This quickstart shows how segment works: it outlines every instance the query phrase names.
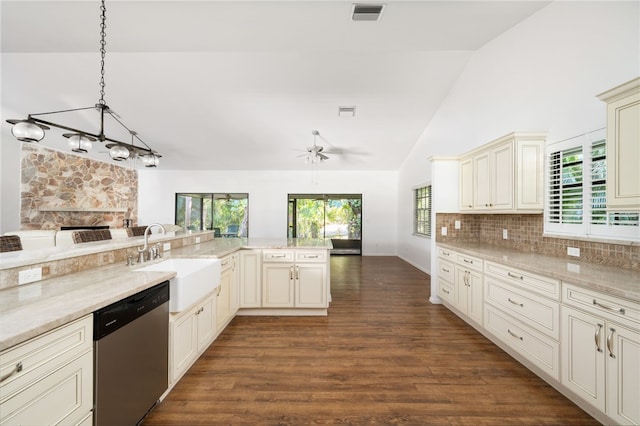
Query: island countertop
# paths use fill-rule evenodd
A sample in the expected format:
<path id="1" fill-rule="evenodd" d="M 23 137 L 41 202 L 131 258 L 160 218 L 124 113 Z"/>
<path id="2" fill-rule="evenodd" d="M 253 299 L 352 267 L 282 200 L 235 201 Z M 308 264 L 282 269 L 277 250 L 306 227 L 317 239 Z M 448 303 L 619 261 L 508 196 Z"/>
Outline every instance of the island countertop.
<path id="1" fill-rule="evenodd" d="M 332 248 L 330 240 L 257 239 L 219 238 L 204 242 L 174 249 L 166 253 L 163 259 L 152 262 L 128 266 L 123 263 L 112 264 L 11 288 L 0 290 L 0 351 L 8 348 L 74 320 L 82 317 L 112 303 L 174 277 L 176 272 L 141 272 L 135 270 L 147 265 L 171 258 L 205 257 L 220 258 L 242 249 L 307 249 L 328 250 Z"/>

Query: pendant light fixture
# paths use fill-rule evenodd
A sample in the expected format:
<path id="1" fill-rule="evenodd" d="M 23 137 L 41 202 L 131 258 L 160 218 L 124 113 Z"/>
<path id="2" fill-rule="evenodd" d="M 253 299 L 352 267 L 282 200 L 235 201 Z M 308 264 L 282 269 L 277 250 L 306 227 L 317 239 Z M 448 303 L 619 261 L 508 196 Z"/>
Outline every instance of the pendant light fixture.
<path id="1" fill-rule="evenodd" d="M 117 114 L 110 109 L 105 100 L 105 85 L 106 27 L 106 11 L 105 0 L 102 0 L 100 9 L 101 13 L 100 33 L 100 47 L 101 63 L 99 88 L 100 97 L 97 104 L 93 106 L 33 114 L 29 114 L 26 119 L 10 119 L 5 121 L 13 125 L 11 132 L 21 142 L 36 143 L 43 139 L 46 131 L 53 127 L 72 132 L 63 134 L 68 140 L 68 146 L 73 152 L 86 153 L 92 148 L 92 143 L 96 141 L 109 142 L 105 145 L 109 150 L 109 154 L 112 159 L 118 161 L 140 158 L 145 167 L 157 167 L 161 156 L 142 140 L 135 131 L 128 128 L 119 118 Z M 99 133 L 95 133 L 78 129 L 39 118 L 45 115 L 67 113 L 92 109 L 96 109 L 99 113 Z M 105 117 L 110 117 L 131 134 L 131 143 L 127 143 L 105 136 Z"/>

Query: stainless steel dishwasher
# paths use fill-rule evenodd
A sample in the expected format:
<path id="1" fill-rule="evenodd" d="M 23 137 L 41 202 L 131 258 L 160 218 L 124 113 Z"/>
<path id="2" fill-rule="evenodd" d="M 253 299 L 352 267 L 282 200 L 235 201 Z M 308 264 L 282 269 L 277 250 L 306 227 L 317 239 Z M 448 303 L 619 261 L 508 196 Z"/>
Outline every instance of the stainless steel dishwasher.
<path id="1" fill-rule="evenodd" d="M 158 285 L 126 298 L 94 312 L 94 426 L 134 426 L 148 413 L 168 387 L 168 351 L 169 281 Z"/>

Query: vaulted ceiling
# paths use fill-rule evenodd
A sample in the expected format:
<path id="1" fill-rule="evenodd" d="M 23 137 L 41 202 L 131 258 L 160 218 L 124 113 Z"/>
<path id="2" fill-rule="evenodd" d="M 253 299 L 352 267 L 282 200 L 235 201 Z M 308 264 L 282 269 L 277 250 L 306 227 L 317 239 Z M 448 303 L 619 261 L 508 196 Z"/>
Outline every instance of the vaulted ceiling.
<path id="1" fill-rule="evenodd" d="M 288 170 L 309 168 L 299 156 L 313 141 L 312 130 L 319 130 L 318 144 L 336 153 L 320 166 L 329 170 L 394 170 L 400 167 L 475 50 L 547 5 L 548 1 L 387 1 L 380 19 L 375 22 L 352 22 L 353 1 L 140 1 L 107 0 L 106 99 L 108 105 L 154 149 L 162 154 L 160 169 L 265 169 Z M 2 93 L 2 121 L 34 113 L 94 105 L 99 100 L 100 59 L 99 54 L 99 1 L 2 1 L 1 5 Z M 60 115 L 49 119 L 97 131 L 97 114 L 76 116 Z M 65 141 L 60 131 L 50 130 L 41 144 L 65 151 Z M 130 142 L 129 135 L 110 125 L 106 134 Z M 354 117 L 339 117 L 338 106 L 356 106 Z M 96 143 L 90 156 L 106 159 L 105 148 Z"/>

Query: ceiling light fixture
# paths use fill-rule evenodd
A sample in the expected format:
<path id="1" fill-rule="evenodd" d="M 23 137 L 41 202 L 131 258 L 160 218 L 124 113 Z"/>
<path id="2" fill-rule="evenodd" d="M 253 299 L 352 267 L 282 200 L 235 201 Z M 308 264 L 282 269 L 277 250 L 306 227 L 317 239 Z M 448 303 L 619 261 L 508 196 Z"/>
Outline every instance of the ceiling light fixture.
<path id="1" fill-rule="evenodd" d="M 135 159 L 140 157 L 145 167 L 156 167 L 161 156 L 142 140 L 138 137 L 136 132 L 131 130 L 121 122 L 117 114 L 109 108 L 105 101 L 105 83 L 104 79 L 105 73 L 106 39 L 106 13 L 105 0 L 102 0 L 100 9 L 101 13 L 100 34 L 101 74 L 99 86 L 100 99 L 95 106 L 33 114 L 29 114 L 27 119 L 10 119 L 5 121 L 13 125 L 11 132 L 20 142 L 37 143 L 45 137 L 45 131 L 53 127 L 71 132 L 62 135 L 68 139 L 68 146 L 73 152 L 86 153 L 92 148 L 92 142 L 97 140 L 101 142 L 111 142 L 106 145 L 113 160 L 122 161 L 130 158 Z M 97 134 L 41 119 L 40 116 L 73 112 L 94 109 L 100 113 L 100 130 Z M 105 126 L 105 115 L 110 117 L 131 134 L 132 139 L 130 144 L 107 137 L 104 132 Z M 136 145 L 135 140 L 139 141 L 142 145 Z"/>
<path id="2" fill-rule="evenodd" d="M 313 146 L 307 148 L 307 152 L 305 160 L 305 163 L 314 165 L 318 163 L 321 163 L 329 159 L 329 157 L 322 153 L 324 148 L 316 144 L 316 139 L 319 134 L 318 130 L 312 130 L 313 140 Z"/>

